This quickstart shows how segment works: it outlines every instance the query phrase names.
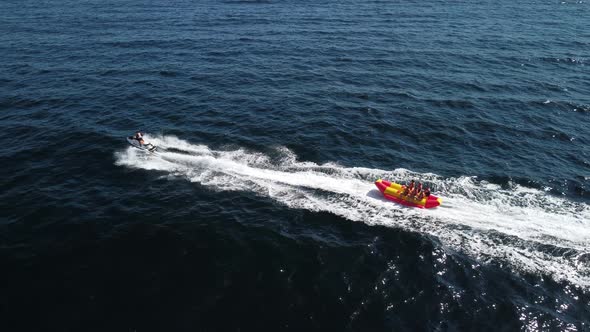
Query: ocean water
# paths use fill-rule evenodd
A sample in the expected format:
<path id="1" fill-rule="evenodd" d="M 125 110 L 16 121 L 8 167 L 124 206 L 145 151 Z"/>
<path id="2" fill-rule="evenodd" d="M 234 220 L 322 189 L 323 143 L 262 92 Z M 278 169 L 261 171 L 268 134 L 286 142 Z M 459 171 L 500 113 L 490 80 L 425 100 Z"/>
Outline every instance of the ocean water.
<path id="1" fill-rule="evenodd" d="M 590 4 L 585 1 L 328 1 L 88 0 L 2 0 L 0 10 L 0 331 L 427 331 L 588 331 L 590 326 Z M 415 179 L 431 186 L 444 205 L 430 210 L 407 208 L 384 199 L 372 183 L 379 178 L 400 182 Z M 149 155 L 128 145 L 123 138 L 141 129 L 160 152 Z"/>

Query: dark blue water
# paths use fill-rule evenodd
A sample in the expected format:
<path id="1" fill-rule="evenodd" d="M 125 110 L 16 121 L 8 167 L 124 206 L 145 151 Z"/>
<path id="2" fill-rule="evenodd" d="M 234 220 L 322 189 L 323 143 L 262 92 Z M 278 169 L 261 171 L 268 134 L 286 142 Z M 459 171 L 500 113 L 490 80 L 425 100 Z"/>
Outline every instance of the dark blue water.
<path id="1" fill-rule="evenodd" d="M 0 2 L 0 325 L 2 331 L 108 331 L 409 330 L 547 330 L 588 331 L 590 322 L 590 167 L 590 5 L 583 1 L 322 1 L 96 1 L 4 1 Z M 444 204 L 433 211 L 405 208 L 383 199 L 372 183 L 377 179 L 426 182 Z M 123 138 L 140 128 L 160 151 L 152 156 L 129 146 Z"/>

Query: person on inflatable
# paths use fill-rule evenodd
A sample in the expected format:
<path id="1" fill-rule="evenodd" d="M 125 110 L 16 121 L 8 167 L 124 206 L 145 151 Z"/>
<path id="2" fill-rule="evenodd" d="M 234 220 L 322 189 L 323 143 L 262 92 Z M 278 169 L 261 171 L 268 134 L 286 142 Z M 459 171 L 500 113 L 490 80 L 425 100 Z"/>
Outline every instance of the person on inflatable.
<path id="1" fill-rule="evenodd" d="M 413 196 L 414 199 L 416 199 L 420 200 L 423 196 L 420 195 L 423 195 L 422 190 L 422 183 L 418 183 L 414 192 L 412 196 Z"/>
<path id="2" fill-rule="evenodd" d="M 143 138 L 143 134 L 139 131 L 138 131 L 133 138 L 134 139 L 138 141 L 140 145 L 144 145 L 145 143 L 144 139 Z"/>
<path id="3" fill-rule="evenodd" d="M 414 189 L 415 181 L 413 180 L 411 180 L 409 184 L 406 186 L 402 186 L 403 192 L 402 190 L 402 195 L 411 195 Z"/>
<path id="4" fill-rule="evenodd" d="M 418 200 L 421 200 L 426 197 L 427 199 L 430 195 L 430 189 L 428 186 L 427 188 L 420 192 L 417 197 Z"/>
<path id="5" fill-rule="evenodd" d="M 411 187 L 407 195 L 408 197 L 413 198 L 417 195 L 418 191 L 418 187 L 412 180 Z"/>

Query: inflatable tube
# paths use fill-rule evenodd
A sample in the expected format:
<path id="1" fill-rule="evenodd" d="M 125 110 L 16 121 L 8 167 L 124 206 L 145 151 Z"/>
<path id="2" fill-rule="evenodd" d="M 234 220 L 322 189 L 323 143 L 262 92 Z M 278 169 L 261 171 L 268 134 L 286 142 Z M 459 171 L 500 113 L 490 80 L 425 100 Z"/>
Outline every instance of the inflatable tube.
<path id="1" fill-rule="evenodd" d="M 404 205 L 409 206 L 421 208 L 433 208 L 442 204 L 442 200 L 431 194 L 429 197 L 422 198 L 421 201 L 408 196 L 402 195 L 402 185 L 380 179 L 375 182 L 375 184 L 377 187 L 384 196 L 384 197 L 388 199 Z"/>

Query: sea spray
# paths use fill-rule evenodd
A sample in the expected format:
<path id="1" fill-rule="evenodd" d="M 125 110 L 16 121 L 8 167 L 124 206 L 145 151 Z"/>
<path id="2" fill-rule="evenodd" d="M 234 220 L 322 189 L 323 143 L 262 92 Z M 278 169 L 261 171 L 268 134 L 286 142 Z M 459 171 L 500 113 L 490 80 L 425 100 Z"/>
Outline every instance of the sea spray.
<path id="1" fill-rule="evenodd" d="M 168 176 L 184 178 L 215 190 L 230 190 L 249 191 L 258 195 L 270 197 L 289 207 L 328 212 L 353 220 L 369 224 L 400 228 L 436 237 L 449 249 L 467 254 L 481 262 L 508 266 L 516 271 L 550 275 L 556 280 L 566 280 L 584 287 L 590 287 L 590 275 L 581 268 L 590 242 L 590 209 L 586 204 L 572 202 L 560 197 L 554 197 L 541 190 L 514 185 L 509 189 L 469 176 L 454 178 L 444 178 L 432 173 L 420 174 L 404 169 L 397 169 L 390 171 L 358 167 L 342 167 L 336 163 L 320 164 L 298 161 L 296 155 L 285 147 L 278 147 L 274 157 L 244 149 L 225 151 L 211 149 L 204 145 L 193 144 L 173 136 L 145 137 L 161 149 L 156 157 L 130 147 L 116 153 L 116 163 L 121 166 L 160 171 Z M 374 187 L 373 179 L 384 178 L 403 183 L 412 179 L 428 183 L 443 200 L 443 206 L 432 210 L 411 209 L 385 200 Z"/>

